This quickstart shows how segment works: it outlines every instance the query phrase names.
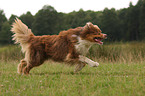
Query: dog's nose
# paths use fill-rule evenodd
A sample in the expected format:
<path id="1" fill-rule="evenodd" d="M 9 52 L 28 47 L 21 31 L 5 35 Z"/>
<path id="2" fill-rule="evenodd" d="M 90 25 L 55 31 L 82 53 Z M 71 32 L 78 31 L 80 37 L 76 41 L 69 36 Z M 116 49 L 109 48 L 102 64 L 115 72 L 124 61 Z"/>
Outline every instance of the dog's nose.
<path id="1" fill-rule="evenodd" d="M 106 39 L 107 38 L 107 34 L 103 34 L 103 37 Z"/>

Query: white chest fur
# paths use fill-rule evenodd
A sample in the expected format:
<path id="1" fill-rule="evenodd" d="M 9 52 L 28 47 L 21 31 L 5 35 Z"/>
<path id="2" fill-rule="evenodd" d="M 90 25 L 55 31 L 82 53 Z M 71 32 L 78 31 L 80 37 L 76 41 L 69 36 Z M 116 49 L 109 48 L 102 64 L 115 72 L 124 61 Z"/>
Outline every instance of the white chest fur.
<path id="1" fill-rule="evenodd" d="M 82 55 L 86 55 L 90 48 L 94 43 L 86 40 L 82 40 L 79 36 L 78 38 L 78 41 L 76 45 L 75 46 L 75 47 L 77 51 L 78 52 Z"/>

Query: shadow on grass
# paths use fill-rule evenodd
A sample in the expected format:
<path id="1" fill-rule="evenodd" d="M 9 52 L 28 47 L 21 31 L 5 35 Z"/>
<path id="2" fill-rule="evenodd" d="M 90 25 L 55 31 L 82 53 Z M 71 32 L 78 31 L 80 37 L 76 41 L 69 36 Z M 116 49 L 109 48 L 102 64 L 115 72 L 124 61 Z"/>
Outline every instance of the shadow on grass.
<path id="1" fill-rule="evenodd" d="M 122 77 L 135 76 L 143 76 L 143 74 L 131 73 L 121 73 L 119 72 L 111 73 L 97 72 L 80 72 L 76 73 L 72 72 L 45 72 L 41 73 L 33 73 L 30 75 L 79 75 L 77 76 L 81 75 L 85 75 L 88 76 L 86 75 L 90 76 L 88 75 L 99 76 L 105 76 L 118 77 Z"/>
<path id="2" fill-rule="evenodd" d="M 33 74 L 36 75 L 95 75 L 96 74 L 97 76 L 97 73 L 93 73 L 85 72 L 80 72 L 76 73 L 72 72 L 45 72 L 41 73 L 32 73 L 33 76 Z"/>

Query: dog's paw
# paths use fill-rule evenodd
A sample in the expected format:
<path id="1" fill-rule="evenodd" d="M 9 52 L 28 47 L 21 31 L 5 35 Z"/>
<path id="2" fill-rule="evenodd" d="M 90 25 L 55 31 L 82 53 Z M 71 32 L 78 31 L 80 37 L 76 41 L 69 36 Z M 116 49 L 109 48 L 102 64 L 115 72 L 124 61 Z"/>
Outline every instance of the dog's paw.
<path id="1" fill-rule="evenodd" d="M 98 67 L 99 65 L 99 63 L 97 62 L 93 62 L 89 65 L 92 67 Z"/>

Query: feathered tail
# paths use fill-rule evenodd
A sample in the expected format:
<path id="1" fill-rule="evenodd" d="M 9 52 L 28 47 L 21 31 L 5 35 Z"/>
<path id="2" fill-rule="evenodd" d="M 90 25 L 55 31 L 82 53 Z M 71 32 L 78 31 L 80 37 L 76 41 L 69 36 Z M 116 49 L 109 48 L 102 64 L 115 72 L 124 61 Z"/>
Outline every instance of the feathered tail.
<path id="1" fill-rule="evenodd" d="M 29 43 L 30 37 L 34 36 L 34 35 L 31 30 L 32 29 L 28 29 L 28 28 L 25 24 L 21 22 L 21 19 L 20 21 L 17 17 L 15 21 L 12 25 L 12 29 L 11 30 L 14 34 L 12 37 L 14 38 L 11 40 L 15 40 L 16 45 L 17 44 L 20 44 L 22 48 L 22 51 L 25 52 L 26 52 L 27 48 L 29 45 Z"/>

